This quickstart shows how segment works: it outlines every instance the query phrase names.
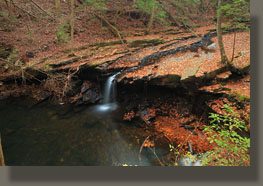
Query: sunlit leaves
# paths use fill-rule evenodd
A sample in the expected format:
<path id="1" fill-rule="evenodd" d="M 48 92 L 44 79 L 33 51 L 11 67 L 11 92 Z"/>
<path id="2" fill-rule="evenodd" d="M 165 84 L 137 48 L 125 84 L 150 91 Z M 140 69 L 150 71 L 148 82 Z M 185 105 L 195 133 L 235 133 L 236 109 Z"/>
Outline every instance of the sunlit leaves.
<path id="1" fill-rule="evenodd" d="M 234 111 L 232 107 L 228 105 L 224 105 L 223 111 L 226 113 L 222 115 L 214 113 L 211 113 L 209 117 L 211 119 L 210 126 L 206 126 L 203 131 L 207 131 L 209 135 L 209 139 L 210 143 L 216 143 L 217 147 L 214 151 L 210 152 L 210 153 L 205 159 L 204 164 L 208 164 L 215 161 L 215 165 L 222 165 L 226 166 L 231 165 L 242 165 L 245 161 L 249 161 L 249 156 L 248 152 L 250 148 L 250 139 L 241 135 L 239 132 L 245 130 L 246 126 L 245 122 L 241 121 L 238 114 Z"/>
<path id="2" fill-rule="evenodd" d="M 227 22 L 226 26 L 230 28 L 234 28 L 245 29 L 247 28 L 247 25 L 244 23 L 250 21 L 249 7 L 249 2 L 248 2 L 245 0 L 232 0 L 227 2 L 221 6 L 220 11 L 221 11 L 224 18 L 226 18 Z"/>
<path id="3" fill-rule="evenodd" d="M 166 18 L 167 17 L 166 13 L 163 9 L 161 4 L 155 0 L 134 0 L 134 2 L 133 7 L 141 10 L 150 15 L 153 8 L 155 9 L 155 16 L 154 18 L 164 23 L 167 23 Z"/>

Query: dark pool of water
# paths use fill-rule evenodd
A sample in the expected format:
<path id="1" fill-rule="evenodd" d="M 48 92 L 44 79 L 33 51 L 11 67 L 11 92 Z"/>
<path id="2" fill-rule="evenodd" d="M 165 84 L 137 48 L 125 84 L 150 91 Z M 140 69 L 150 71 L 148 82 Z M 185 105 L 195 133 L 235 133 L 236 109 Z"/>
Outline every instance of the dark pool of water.
<path id="1" fill-rule="evenodd" d="M 6 165 L 72 165 L 95 166 L 117 166 L 125 164 L 130 165 L 143 165 L 141 166 L 154 165 L 148 157 L 143 155 L 140 162 L 138 158 L 140 147 L 147 135 L 143 128 L 136 127 L 132 124 L 129 124 L 122 121 L 122 109 L 120 105 L 115 111 L 98 112 L 97 107 L 92 106 L 72 107 L 65 105 L 53 105 L 48 102 L 32 107 L 32 102 L 27 99 L 18 99 L 6 100 L 0 102 L 0 130 L 2 137 L 2 142 Z"/>

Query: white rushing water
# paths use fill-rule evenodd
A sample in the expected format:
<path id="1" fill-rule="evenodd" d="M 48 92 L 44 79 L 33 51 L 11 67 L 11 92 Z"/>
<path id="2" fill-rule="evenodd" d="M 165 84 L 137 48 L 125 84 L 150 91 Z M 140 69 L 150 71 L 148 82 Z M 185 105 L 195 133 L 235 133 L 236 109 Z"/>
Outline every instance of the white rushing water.
<path id="1" fill-rule="evenodd" d="M 116 98 L 116 85 L 115 78 L 117 74 L 118 76 L 118 73 L 114 75 L 109 77 L 107 80 L 105 87 L 104 94 L 103 104 L 108 104 L 106 103 L 114 102 Z"/>
<path id="2" fill-rule="evenodd" d="M 97 106 L 96 109 L 98 111 L 102 112 L 109 111 L 117 109 L 116 98 L 116 83 L 115 78 L 119 73 L 119 72 L 109 77 L 106 82 L 104 92 L 103 104 Z"/>

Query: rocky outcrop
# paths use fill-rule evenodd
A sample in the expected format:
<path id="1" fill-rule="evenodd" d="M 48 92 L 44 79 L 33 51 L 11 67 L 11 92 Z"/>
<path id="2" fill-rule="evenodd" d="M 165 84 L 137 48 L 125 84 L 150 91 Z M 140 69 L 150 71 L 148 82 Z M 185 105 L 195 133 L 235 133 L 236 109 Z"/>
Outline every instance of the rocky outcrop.
<path id="1" fill-rule="evenodd" d="M 95 84 L 90 82 L 91 81 L 84 81 L 81 87 L 81 92 L 75 96 L 71 98 L 71 103 L 74 103 L 75 105 L 88 104 L 93 104 L 97 102 L 101 99 L 101 95 L 98 88 Z"/>

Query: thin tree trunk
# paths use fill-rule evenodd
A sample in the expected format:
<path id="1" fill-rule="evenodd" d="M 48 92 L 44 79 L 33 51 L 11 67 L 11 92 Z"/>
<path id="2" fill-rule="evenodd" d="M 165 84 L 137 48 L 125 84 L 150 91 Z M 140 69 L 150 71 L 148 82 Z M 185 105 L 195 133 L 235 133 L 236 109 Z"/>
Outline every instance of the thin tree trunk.
<path id="1" fill-rule="evenodd" d="M 234 59 L 235 48 L 236 38 L 236 32 L 235 30 L 234 35 L 233 48 L 232 56 L 231 61 L 232 63 Z"/>
<path id="2" fill-rule="evenodd" d="M 74 39 L 74 0 L 71 0 L 71 16 L 70 21 L 71 29 L 70 33 L 71 37 L 71 43 L 70 41 L 71 45 L 70 43 L 71 47 L 70 45 L 71 49 L 71 54 L 73 54 Z"/>
<path id="3" fill-rule="evenodd" d="M 151 11 L 151 15 L 147 28 L 147 33 L 145 34 L 150 34 L 152 29 L 152 26 L 155 14 L 154 15 L 155 11 L 155 4 L 154 4 Z"/>
<path id="4" fill-rule="evenodd" d="M 120 31 L 114 26 L 106 19 L 104 17 L 97 14 L 95 14 L 95 16 L 102 20 L 102 21 L 108 25 L 113 33 L 114 34 L 118 37 L 119 37 L 120 40 L 122 44 L 125 44 L 125 42 L 121 35 Z"/>
<path id="5" fill-rule="evenodd" d="M 8 7 L 8 13 L 9 11 L 8 16 L 8 17 L 12 17 L 13 16 L 12 5 L 13 1 L 9 0 L 7 0 L 6 3 L 6 4 Z"/>
<path id="6" fill-rule="evenodd" d="M 222 12 L 221 8 L 222 0 L 218 0 L 218 4 L 217 19 L 217 32 L 218 42 L 220 50 L 221 59 L 222 63 L 229 64 L 229 61 L 226 55 L 223 42 L 222 33 L 222 26 L 221 28 L 222 20 Z"/>
<path id="7" fill-rule="evenodd" d="M 0 166 L 5 166 L 4 156 L 3 153 L 1 139 L 1 133 L 0 136 Z"/>
<path id="8" fill-rule="evenodd" d="M 55 5 L 56 13 L 57 19 L 60 15 L 61 10 L 60 7 L 60 0 L 55 0 Z"/>
<path id="9" fill-rule="evenodd" d="M 229 61 L 229 60 L 226 54 L 224 47 L 222 35 L 222 26 L 221 28 L 222 20 L 222 9 L 221 11 L 222 0 L 218 0 L 218 4 L 217 21 L 217 33 L 219 48 L 220 48 L 221 60 L 222 63 L 226 64 L 227 67 L 231 73 L 238 74 L 240 75 L 241 73 L 239 69 L 233 66 L 233 61 Z"/>

